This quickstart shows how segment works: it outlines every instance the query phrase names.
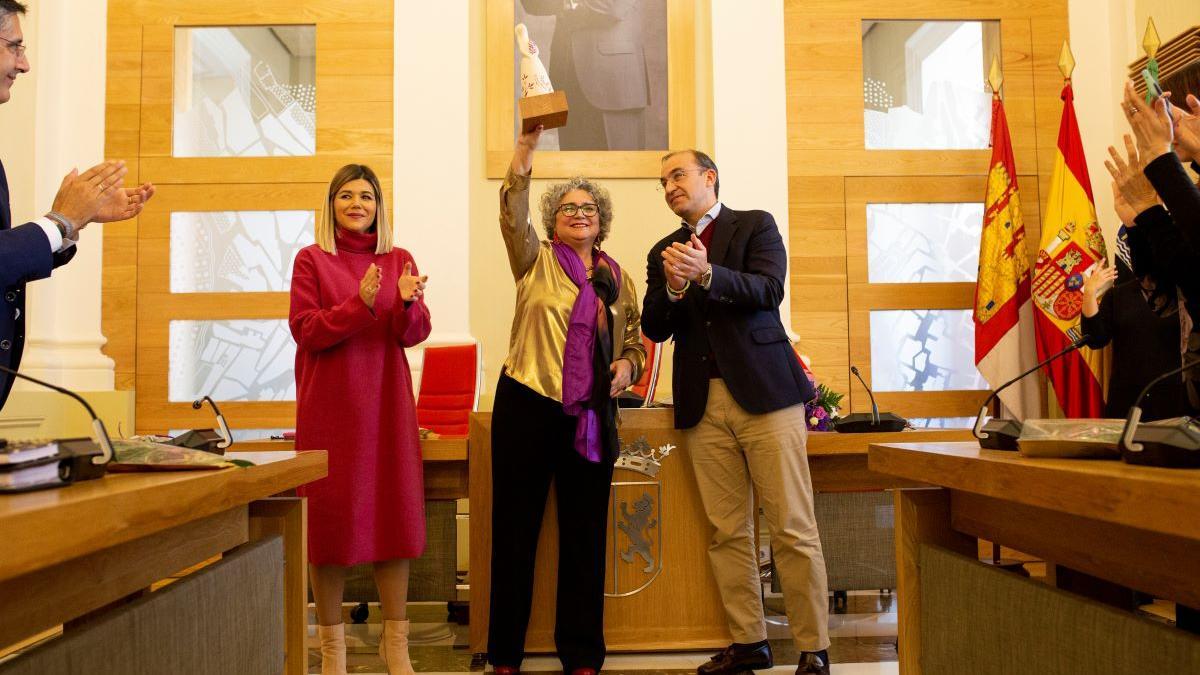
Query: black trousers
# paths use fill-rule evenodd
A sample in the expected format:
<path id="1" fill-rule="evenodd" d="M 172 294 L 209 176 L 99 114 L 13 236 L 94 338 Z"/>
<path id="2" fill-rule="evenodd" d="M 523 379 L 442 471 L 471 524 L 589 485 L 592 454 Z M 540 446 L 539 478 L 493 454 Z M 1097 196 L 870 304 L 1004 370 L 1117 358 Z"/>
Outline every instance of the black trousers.
<path id="1" fill-rule="evenodd" d="M 613 467 L 609 462 L 594 464 L 579 456 L 573 447 L 575 420 L 563 412 L 561 403 L 543 396 L 503 374 L 498 382 L 492 420 L 492 517 L 491 594 L 488 646 L 489 662 L 499 666 L 519 666 L 524 655 L 525 636 L 530 614 L 536 549 L 551 480 L 555 486 L 559 532 L 555 644 L 566 673 L 575 668 L 601 669 L 606 651 L 603 633 L 605 562 L 609 496 Z"/>

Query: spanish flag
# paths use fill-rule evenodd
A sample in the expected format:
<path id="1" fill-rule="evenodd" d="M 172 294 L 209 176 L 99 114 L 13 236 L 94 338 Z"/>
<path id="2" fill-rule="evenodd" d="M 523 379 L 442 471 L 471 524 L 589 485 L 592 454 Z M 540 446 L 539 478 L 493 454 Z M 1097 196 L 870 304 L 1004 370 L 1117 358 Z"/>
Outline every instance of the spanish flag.
<path id="1" fill-rule="evenodd" d="M 1068 79 L 1061 96 L 1064 102 L 1054 167 L 1043 226 L 1041 245 L 1034 268 L 1033 293 L 1036 312 L 1037 358 L 1043 359 L 1061 350 L 1080 337 L 1080 321 L 1084 273 L 1107 256 L 1104 240 L 1096 218 L 1092 191 L 1073 105 L 1073 90 Z M 1050 383 L 1060 408 L 1067 418 L 1102 417 L 1103 405 L 1102 385 L 1106 376 L 1103 352 L 1084 347 L 1047 366 Z"/>
<path id="2" fill-rule="evenodd" d="M 1003 103 L 998 95 L 994 95 L 992 106 L 991 143 L 993 150 L 987 182 L 974 310 L 975 332 L 975 363 L 980 372 L 992 386 L 996 387 L 1036 364 L 1033 328 L 1029 259 L 1025 242 L 1025 230 L 1021 213 L 1015 164 Z M 1037 416 L 1040 410 L 1040 393 L 1036 377 L 1029 377 L 1000 393 L 1001 401 L 1018 420 Z"/>

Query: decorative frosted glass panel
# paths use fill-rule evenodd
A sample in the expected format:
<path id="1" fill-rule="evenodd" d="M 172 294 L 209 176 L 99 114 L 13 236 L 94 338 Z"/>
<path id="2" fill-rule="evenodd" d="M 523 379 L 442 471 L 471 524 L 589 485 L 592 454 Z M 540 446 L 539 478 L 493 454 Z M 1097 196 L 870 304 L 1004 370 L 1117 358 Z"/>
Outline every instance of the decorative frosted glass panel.
<path id="1" fill-rule="evenodd" d="M 169 400 L 173 402 L 189 402 L 208 394 L 218 401 L 288 401 L 296 399 L 294 373 L 295 345 L 285 319 L 263 320 L 170 321 L 169 333 Z"/>
<path id="2" fill-rule="evenodd" d="M 170 233 L 171 293 L 218 292 L 274 292 L 289 291 L 293 260 L 300 249 L 314 242 L 315 213 L 311 211 L 242 211 L 238 212 L 175 212 L 171 214 Z"/>
<path id="3" fill-rule="evenodd" d="M 870 283 L 969 282 L 974 282 L 977 276 L 979 245 L 984 207 L 982 203 L 886 203 L 867 205 L 868 274 Z"/>
<path id="4" fill-rule="evenodd" d="M 865 147 L 869 149 L 981 149 L 989 146 L 991 97 L 985 78 L 994 57 L 1000 55 L 999 21 L 862 21 Z"/>
<path id="5" fill-rule="evenodd" d="M 311 156 L 315 151 L 315 26 L 255 26 L 247 27 L 196 27 L 175 29 L 173 154 L 177 157 Z"/>
<path id="6" fill-rule="evenodd" d="M 871 373 L 873 390 L 886 392 L 909 391 L 973 390 L 988 389 L 987 383 L 974 366 L 974 324 L 971 310 L 890 310 L 870 312 Z"/>
<path id="7" fill-rule="evenodd" d="M 973 428 L 975 421 L 975 417 L 945 417 L 941 418 L 908 418 L 909 426 L 915 429 L 964 429 Z"/>

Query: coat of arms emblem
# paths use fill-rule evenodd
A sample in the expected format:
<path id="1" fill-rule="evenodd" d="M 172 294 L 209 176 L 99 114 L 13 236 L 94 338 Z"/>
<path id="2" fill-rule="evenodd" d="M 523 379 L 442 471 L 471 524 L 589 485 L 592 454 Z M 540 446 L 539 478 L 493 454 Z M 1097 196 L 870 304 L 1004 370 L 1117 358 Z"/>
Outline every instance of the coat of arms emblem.
<path id="1" fill-rule="evenodd" d="M 621 441 L 621 450 L 614 467 L 614 478 L 611 484 L 610 545 L 610 569 L 606 597 L 626 597 L 636 594 L 650 586 L 663 569 L 663 556 L 662 483 L 656 478 L 662 462 L 676 446 L 669 444 L 654 447 L 642 436 L 629 445 Z M 640 474 L 644 479 L 618 479 L 618 475 L 627 476 L 631 473 Z"/>

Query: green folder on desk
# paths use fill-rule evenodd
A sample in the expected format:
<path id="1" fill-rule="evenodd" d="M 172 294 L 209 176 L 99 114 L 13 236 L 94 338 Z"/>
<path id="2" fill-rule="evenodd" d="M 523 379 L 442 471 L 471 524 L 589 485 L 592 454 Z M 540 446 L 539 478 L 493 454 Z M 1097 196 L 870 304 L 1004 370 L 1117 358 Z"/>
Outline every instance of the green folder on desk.
<path id="1" fill-rule="evenodd" d="M 112 442 L 114 450 L 114 459 L 108 466 L 108 470 L 112 472 L 182 470 L 204 470 L 219 469 L 237 466 L 248 466 L 253 464 L 245 460 L 230 460 L 222 456 L 207 452 L 144 440 L 132 439 L 114 439 Z"/>

